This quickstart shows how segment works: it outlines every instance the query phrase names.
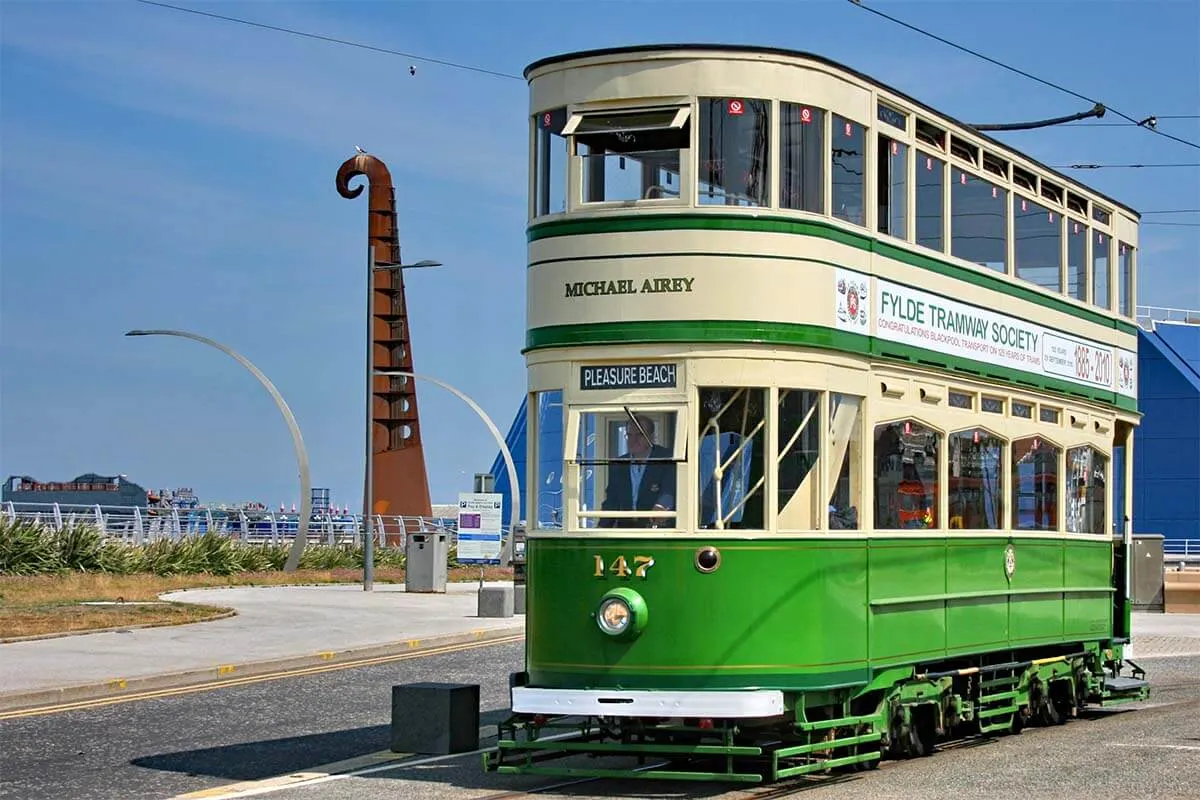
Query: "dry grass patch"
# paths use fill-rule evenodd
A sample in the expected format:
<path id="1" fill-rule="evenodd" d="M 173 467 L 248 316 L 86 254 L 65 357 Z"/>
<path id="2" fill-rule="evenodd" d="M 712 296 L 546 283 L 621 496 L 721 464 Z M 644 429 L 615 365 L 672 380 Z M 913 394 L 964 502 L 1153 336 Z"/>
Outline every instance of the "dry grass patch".
<path id="1" fill-rule="evenodd" d="M 290 574 L 276 571 L 243 573 L 225 576 L 203 574 L 160 576 L 149 574 L 122 575 L 89 573 L 29 576 L 0 576 L 0 639 L 8 639 L 114 627 L 183 624 L 225 615 L 228 609 L 192 604 L 157 602 L 153 605 L 129 605 L 133 603 L 158 601 L 161 594 L 184 589 L 233 586 L 295 585 L 362 582 L 362 571 L 353 569 L 299 570 Z M 397 583 L 404 581 L 404 569 L 376 567 L 373 579 L 378 583 Z M 448 579 L 455 582 L 479 580 L 478 567 L 456 567 L 449 570 Z M 486 581 L 511 579 L 513 570 L 490 567 L 483 573 Z M 93 601 L 117 601 L 117 605 L 82 605 Z"/>

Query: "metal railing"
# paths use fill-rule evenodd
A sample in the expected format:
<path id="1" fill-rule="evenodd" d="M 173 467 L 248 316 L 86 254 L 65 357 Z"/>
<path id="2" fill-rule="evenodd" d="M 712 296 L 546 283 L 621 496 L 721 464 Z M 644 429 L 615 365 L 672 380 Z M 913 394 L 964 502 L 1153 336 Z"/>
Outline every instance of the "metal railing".
<path id="1" fill-rule="evenodd" d="M 12 522 L 23 520 L 44 524 L 56 530 L 76 524 L 95 526 L 107 536 L 136 544 L 148 543 L 160 539 L 173 539 L 213 532 L 253 543 L 277 543 L 292 542 L 299 528 L 299 515 L 294 513 L 198 508 L 193 509 L 94 505 L 72 505 L 53 503 L 24 503 L 4 502 L 0 508 L 0 517 Z M 375 515 L 373 519 L 373 539 L 378 547 L 404 547 L 408 534 L 425 533 L 448 533 L 453 546 L 457 544 L 457 520 L 452 518 Z M 308 541 L 312 543 L 337 544 L 362 544 L 364 532 L 362 514 L 317 514 L 311 516 Z M 502 534 L 507 538 L 511 530 L 506 525 Z"/>
<path id="2" fill-rule="evenodd" d="M 1155 322 L 1177 322 L 1200 325 L 1200 310 L 1168 307 L 1148 306 L 1138 305 L 1136 309 L 1136 323 L 1145 330 L 1152 331 Z"/>
<path id="3" fill-rule="evenodd" d="M 1179 559 L 1200 560 L 1200 539 L 1163 539 L 1163 552 L 1164 562 L 1173 559 Z"/>

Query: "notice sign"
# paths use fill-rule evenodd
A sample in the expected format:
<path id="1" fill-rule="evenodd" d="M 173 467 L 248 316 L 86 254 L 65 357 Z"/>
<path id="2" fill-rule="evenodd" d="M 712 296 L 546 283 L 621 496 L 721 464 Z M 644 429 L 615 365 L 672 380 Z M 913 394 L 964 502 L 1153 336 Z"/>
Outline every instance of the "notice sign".
<path id="1" fill-rule="evenodd" d="M 660 388 L 675 388 L 677 384 L 677 363 L 641 364 L 607 366 L 599 365 L 586 365 L 581 367 L 580 376 L 580 390 L 606 390 Z"/>
<path id="2" fill-rule="evenodd" d="M 870 279 L 853 271 L 837 270 L 835 304 L 837 328 L 867 333 L 866 320 L 871 320 L 871 333 L 879 339 L 903 343 L 947 354 L 1108 390 L 1136 399 L 1136 381 L 1134 353 L 1059 332 L 1042 325 L 877 278 L 868 303 L 863 296 Z"/>
<path id="3" fill-rule="evenodd" d="M 458 510 L 457 561 L 464 564 L 499 564 L 502 544 L 502 495 L 498 493 L 460 493 Z"/>

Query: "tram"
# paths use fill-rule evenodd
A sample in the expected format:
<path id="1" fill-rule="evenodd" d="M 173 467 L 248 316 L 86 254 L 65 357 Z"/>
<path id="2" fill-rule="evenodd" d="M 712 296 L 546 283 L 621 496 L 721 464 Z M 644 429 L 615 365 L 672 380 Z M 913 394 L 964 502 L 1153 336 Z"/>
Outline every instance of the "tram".
<path id="1" fill-rule="evenodd" d="M 524 668 L 511 677 L 511 713 L 483 767 L 501 773 L 759 782 L 928 754 L 942 741 L 1064 722 L 1085 707 L 1146 699 L 1145 673 L 1130 659 L 1129 530 L 1133 432 L 1137 424 L 1135 295 L 1139 213 L 880 82 L 820 56 L 763 47 L 669 44 L 588 51 L 546 58 L 529 66 L 528 407 L 527 637 Z"/>

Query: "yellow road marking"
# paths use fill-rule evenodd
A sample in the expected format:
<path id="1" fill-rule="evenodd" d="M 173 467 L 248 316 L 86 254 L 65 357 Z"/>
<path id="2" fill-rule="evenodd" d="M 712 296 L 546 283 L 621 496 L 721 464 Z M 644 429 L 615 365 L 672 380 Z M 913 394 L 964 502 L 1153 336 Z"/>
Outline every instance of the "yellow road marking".
<path id="1" fill-rule="evenodd" d="M 432 647 L 425 650 L 359 659 L 336 664 L 317 665 L 296 669 L 202 683 L 168 689 L 142 691 L 122 696 L 76 701 L 53 705 L 0 713 L 0 720 L 15 719 L 69 711 L 96 708 L 139 700 L 171 697 L 235 686 L 243 686 L 286 678 L 297 677 L 426 657 L 517 642 L 525 639 L 523 633 L 477 642 L 468 642 Z"/>

